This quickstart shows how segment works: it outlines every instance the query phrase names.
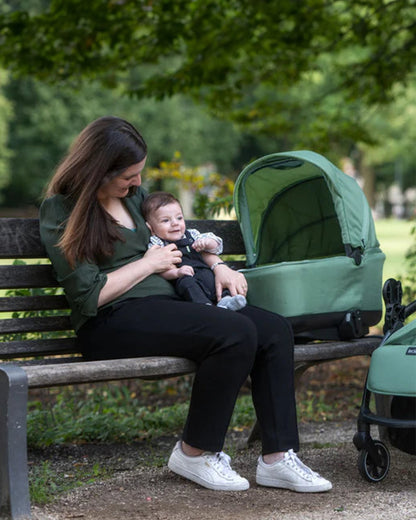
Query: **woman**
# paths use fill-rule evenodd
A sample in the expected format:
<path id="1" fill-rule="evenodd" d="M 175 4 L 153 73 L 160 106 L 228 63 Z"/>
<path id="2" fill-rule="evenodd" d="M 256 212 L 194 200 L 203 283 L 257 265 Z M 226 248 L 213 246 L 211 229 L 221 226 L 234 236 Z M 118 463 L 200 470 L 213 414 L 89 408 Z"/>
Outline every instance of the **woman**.
<path id="1" fill-rule="evenodd" d="M 87 360 L 144 356 L 177 356 L 192 359 L 197 365 L 188 415 L 181 439 L 174 448 L 167 465 L 172 471 L 208 488 L 218 490 L 246 490 L 250 483 L 231 469 L 229 457 L 221 451 L 236 399 L 242 384 L 250 375 L 255 409 L 262 433 L 262 454 L 258 460 L 256 482 L 261 485 L 286 488 L 301 492 L 317 492 L 331 490 L 332 484 L 309 469 L 297 458 L 298 442 L 293 374 L 293 336 L 288 322 L 281 316 L 250 306 L 234 313 L 222 308 L 183 301 L 177 297 L 171 284 L 160 275 L 181 262 L 181 254 L 174 244 L 147 249 L 150 233 L 139 210 L 145 193 L 139 188 L 148 150 L 143 138 L 131 124 L 117 117 L 102 117 L 90 124 L 81 132 L 50 182 L 40 212 L 41 237 L 71 307 L 73 324 L 84 356 Z M 233 295 L 246 295 L 247 285 L 243 275 L 228 268 L 216 255 L 205 253 L 204 258 L 213 269 L 218 299 L 225 288 Z"/>

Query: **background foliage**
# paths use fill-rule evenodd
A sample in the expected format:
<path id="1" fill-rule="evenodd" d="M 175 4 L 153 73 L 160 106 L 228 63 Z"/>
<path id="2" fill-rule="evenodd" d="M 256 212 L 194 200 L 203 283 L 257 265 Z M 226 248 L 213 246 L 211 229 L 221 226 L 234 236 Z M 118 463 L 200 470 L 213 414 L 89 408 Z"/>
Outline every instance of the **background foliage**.
<path id="1" fill-rule="evenodd" d="M 120 96 L 118 90 L 106 90 L 94 82 L 75 92 L 71 87 L 63 87 L 58 90 L 52 86 L 29 78 L 19 79 L 10 79 L 3 91 L 4 98 L 14 110 L 4 121 L 9 134 L 7 145 L 10 154 L 7 171 L 13 172 L 8 186 L 3 189 L 3 203 L 9 207 L 27 204 L 38 204 L 44 185 L 75 136 L 89 122 L 99 116 L 110 113 L 124 117 L 141 128 L 150 147 L 149 166 L 156 166 L 162 161 L 171 160 L 180 148 L 183 162 L 192 167 L 210 162 L 215 157 L 216 166 L 223 171 L 233 170 L 233 163 L 244 140 L 244 135 L 235 131 L 231 123 L 214 119 L 181 95 L 159 103 L 153 100 L 139 101 Z M 252 152 L 265 151 L 259 143 L 253 145 Z"/>
<path id="2" fill-rule="evenodd" d="M 415 150 L 413 144 L 414 79 L 416 51 L 416 0 L 286 0 L 253 2 L 249 0 L 90 0 L 1 0 L 0 5 L 0 62 L 11 78 L 4 97 L 12 103 L 14 114 L 6 127 L 11 139 L 0 146 L 14 176 L 3 198 L 10 203 L 33 202 L 71 139 L 90 120 L 106 112 L 128 117 L 142 130 L 150 144 L 152 165 L 171 160 L 175 151 L 180 151 L 185 163 L 191 167 L 210 162 L 218 172 L 234 178 L 248 161 L 269 152 L 308 148 L 324 154 L 337 163 L 347 156 L 363 178 L 364 188 L 371 205 L 375 206 L 378 193 L 395 181 L 403 190 L 414 184 Z M 29 171 L 33 181 L 25 183 Z"/>

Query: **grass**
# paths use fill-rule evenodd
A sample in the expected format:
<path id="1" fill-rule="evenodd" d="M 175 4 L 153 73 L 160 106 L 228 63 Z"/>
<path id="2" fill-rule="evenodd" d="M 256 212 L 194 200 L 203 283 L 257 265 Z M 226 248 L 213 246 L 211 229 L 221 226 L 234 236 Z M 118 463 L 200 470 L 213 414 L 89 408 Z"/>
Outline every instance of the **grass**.
<path id="1" fill-rule="evenodd" d="M 192 375 L 167 380 L 152 382 L 107 383 L 59 389 L 44 389 L 43 397 L 30 401 L 28 416 L 28 444 L 31 449 L 66 443 L 127 443 L 150 440 L 167 435 L 179 434 L 186 419 L 192 381 Z M 343 384 L 342 377 L 349 377 L 338 370 L 329 380 L 321 384 L 319 380 L 326 378 L 315 374 L 299 391 L 298 408 L 299 421 L 328 421 L 340 419 L 350 404 L 356 403 L 357 389 L 352 383 L 358 383 L 358 393 L 362 388 L 362 378 L 361 374 L 353 381 L 349 381 L 350 390 L 345 385 L 343 399 L 333 399 Z M 255 416 L 250 392 L 247 386 L 242 388 L 230 424 L 232 430 L 239 431 L 253 427 Z"/>
<path id="2" fill-rule="evenodd" d="M 50 503 L 55 499 L 57 495 L 70 491 L 70 490 L 93 482 L 99 479 L 101 480 L 110 476 L 109 471 L 97 464 L 90 465 L 87 463 L 74 465 L 72 471 L 68 473 L 57 472 L 50 461 L 46 461 L 35 467 L 31 468 L 29 485 L 31 501 L 39 505 Z"/>
<path id="3" fill-rule="evenodd" d="M 405 256 L 408 249 L 415 239 L 413 235 L 411 235 L 411 231 L 415 225 L 414 221 L 409 221 L 394 219 L 380 219 L 375 222 L 377 237 L 380 243 L 380 247 L 386 255 L 386 259 L 383 272 L 383 280 L 390 278 L 397 278 L 399 275 L 406 276 L 406 267 Z"/>
<path id="4" fill-rule="evenodd" d="M 136 382 L 137 391 L 126 385 L 115 383 L 63 388 L 56 393 L 52 391 L 46 393 L 46 398 L 29 402 L 28 423 L 28 444 L 32 449 L 55 444 L 85 442 L 98 442 L 107 443 L 140 441 L 149 439 L 179 431 L 185 421 L 187 409 L 187 397 L 181 396 L 180 402 L 164 406 L 143 404 L 146 400 L 145 395 L 137 397 L 141 383 Z M 161 392 L 160 384 L 154 386 L 154 393 Z M 172 382 L 167 382 L 164 390 L 167 391 Z M 147 388 L 152 385 L 148 382 Z"/>
<path id="5" fill-rule="evenodd" d="M 28 448 L 34 450 L 55 445 L 91 443 L 128 443 L 150 441 L 160 437 L 180 434 L 186 419 L 193 376 L 185 376 L 161 381 L 141 382 L 137 381 L 94 384 L 60 389 L 45 389 L 34 391 L 38 398 L 30 401 L 28 415 Z M 242 431 L 253 426 L 255 419 L 250 393 L 246 387 L 239 396 L 231 422 L 230 428 L 235 431 Z M 33 473 L 31 477 L 42 481 L 42 474 Z"/>
<path id="6" fill-rule="evenodd" d="M 189 394 L 189 377 L 170 380 L 150 382 L 106 383 L 61 388 L 49 388 L 32 391 L 31 399 L 28 406 L 28 448 L 34 451 L 52 446 L 73 444 L 94 443 L 112 444 L 151 440 L 166 435 L 174 435 L 180 432 L 186 419 Z M 47 460 L 40 464 L 30 467 L 29 480 L 31 501 L 36 504 L 45 504 L 51 502 L 59 495 L 80 486 L 110 477 L 115 470 L 85 461 L 74 463 L 70 470 L 64 472 L 56 468 L 53 462 Z M 152 457 L 152 465 L 160 465 L 166 462 L 157 457 Z M 160 406 L 166 400 L 167 406 Z M 149 399 L 152 404 L 144 404 Z"/>

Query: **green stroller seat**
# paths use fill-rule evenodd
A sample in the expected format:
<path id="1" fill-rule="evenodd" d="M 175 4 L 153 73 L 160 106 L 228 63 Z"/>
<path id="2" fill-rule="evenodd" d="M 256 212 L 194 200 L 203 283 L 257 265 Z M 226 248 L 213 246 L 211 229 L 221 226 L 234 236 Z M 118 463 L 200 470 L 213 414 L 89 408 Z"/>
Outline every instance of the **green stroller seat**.
<path id="1" fill-rule="evenodd" d="M 373 352 L 367 377 L 357 422 L 357 431 L 354 436 L 353 442 L 358 451 L 358 469 L 363 478 L 370 482 L 377 483 L 386 478 L 390 465 L 390 453 L 386 444 L 379 440 L 373 440 L 371 433 L 371 425 L 378 425 L 382 433 L 386 433 L 391 445 L 408 454 L 416 455 L 416 319 L 405 325 L 406 319 L 416 311 L 416 301 L 406 305 L 401 304 L 402 293 L 401 282 L 393 279 L 388 279 L 383 286 L 383 297 L 386 304 L 385 323 L 383 329 L 384 337 L 379 347 Z M 373 395 L 375 399 L 376 413 L 370 409 L 375 405 L 370 401 Z"/>

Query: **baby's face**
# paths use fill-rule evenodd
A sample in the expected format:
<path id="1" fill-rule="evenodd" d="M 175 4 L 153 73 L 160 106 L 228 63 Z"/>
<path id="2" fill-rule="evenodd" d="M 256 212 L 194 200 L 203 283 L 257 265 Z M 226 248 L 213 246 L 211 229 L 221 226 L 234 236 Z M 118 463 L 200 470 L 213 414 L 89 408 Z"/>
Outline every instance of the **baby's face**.
<path id="1" fill-rule="evenodd" d="M 154 212 L 148 219 L 148 225 L 152 233 L 153 234 L 164 240 L 175 241 L 181 239 L 185 232 L 185 220 L 180 205 L 177 203 L 172 203 L 161 207 Z"/>

